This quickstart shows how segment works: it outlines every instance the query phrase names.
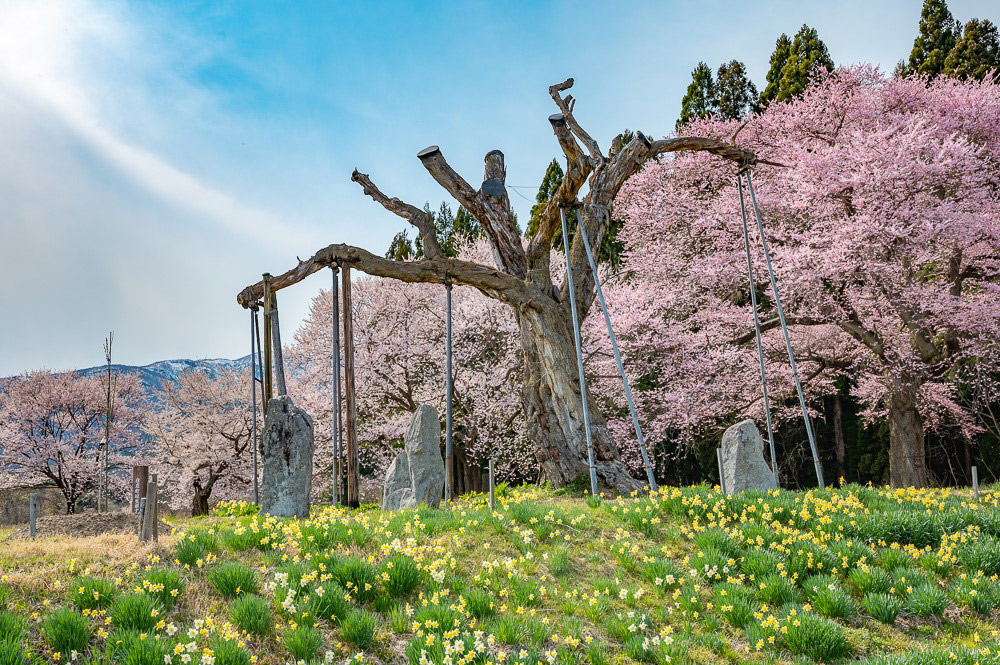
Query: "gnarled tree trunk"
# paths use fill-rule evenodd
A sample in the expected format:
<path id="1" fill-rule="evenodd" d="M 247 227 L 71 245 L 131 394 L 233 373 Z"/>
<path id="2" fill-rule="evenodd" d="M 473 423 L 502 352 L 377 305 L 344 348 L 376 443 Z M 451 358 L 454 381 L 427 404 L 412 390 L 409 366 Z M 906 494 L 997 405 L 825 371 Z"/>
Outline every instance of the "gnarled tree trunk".
<path id="1" fill-rule="evenodd" d="M 925 457 L 926 453 L 922 421 L 916 405 L 917 388 L 913 386 L 901 386 L 891 390 L 888 397 L 888 413 L 890 428 L 890 446 L 889 450 L 890 468 L 890 482 L 893 487 L 925 487 L 928 483 Z"/>

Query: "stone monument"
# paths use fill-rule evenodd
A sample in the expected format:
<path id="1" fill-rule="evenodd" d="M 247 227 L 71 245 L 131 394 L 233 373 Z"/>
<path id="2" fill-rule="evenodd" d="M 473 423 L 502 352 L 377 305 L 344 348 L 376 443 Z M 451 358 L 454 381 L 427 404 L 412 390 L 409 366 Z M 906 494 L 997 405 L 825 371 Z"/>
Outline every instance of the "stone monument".
<path id="1" fill-rule="evenodd" d="M 261 443 L 261 455 L 263 463 L 263 472 L 261 492 L 261 513 L 281 517 L 309 517 L 313 462 L 313 423 L 311 418 L 303 409 L 296 407 L 288 396 L 281 396 L 269 400 Z"/>
<path id="2" fill-rule="evenodd" d="M 751 489 L 769 490 L 776 489 L 775 476 L 763 456 L 764 442 L 753 420 L 747 419 L 727 428 L 722 439 L 722 464 L 726 491 L 730 494 L 738 494 Z"/>
<path id="3" fill-rule="evenodd" d="M 440 506 L 445 480 L 445 467 L 441 452 L 441 431 L 436 409 L 428 405 L 421 405 L 415 413 L 404 439 L 404 448 L 390 464 L 385 477 L 382 508 L 388 510 L 399 510 L 423 504 L 433 507 Z"/>

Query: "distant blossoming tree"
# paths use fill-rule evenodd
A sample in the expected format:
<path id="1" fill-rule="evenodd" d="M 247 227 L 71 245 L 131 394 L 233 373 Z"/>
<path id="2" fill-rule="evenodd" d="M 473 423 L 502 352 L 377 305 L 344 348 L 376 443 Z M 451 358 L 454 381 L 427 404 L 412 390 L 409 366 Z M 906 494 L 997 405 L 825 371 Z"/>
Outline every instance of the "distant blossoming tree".
<path id="1" fill-rule="evenodd" d="M 101 469 L 99 447 L 105 435 L 106 413 L 106 384 L 98 377 L 87 377 L 70 372 L 58 374 L 40 370 L 3 380 L 0 384 L 0 470 L 7 477 L 16 476 L 23 482 L 51 482 L 63 493 L 67 513 L 74 513 L 81 499 L 98 489 Z M 136 375 L 121 373 L 112 384 L 114 409 L 111 428 L 108 465 L 110 494 L 122 498 L 128 496 L 128 481 L 125 471 L 131 464 L 140 463 L 144 452 L 141 431 L 148 413 L 148 406 L 143 386 Z"/>
<path id="2" fill-rule="evenodd" d="M 835 378 L 845 374 L 870 418 L 887 417 L 890 428 L 890 475 L 893 486 L 927 485 L 924 430 L 948 423 L 970 436 L 978 430 L 975 413 L 960 396 L 975 393 L 987 402 L 997 399 L 1000 327 L 1000 88 L 996 83 L 888 78 L 869 66 L 837 71 L 809 87 L 799 99 L 771 105 L 739 132 L 739 142 L 783 167 L 759 166 L 753 175 L 803 382 L 813 397 L 832 391 Z M 620 236 L 626 245 L 625 280 L 610 296 L 632 374 L 649 384 L 639 397 L 654 437 L 668 431 L 694 433 L 735 414 L 763 416 L 735 168 L 703 154 L 688 154 L 649 163 L 620 192 L 616 212 L 628 219 Z M 776 404 L 794 393 L 759 242 L 753 242 L 754 286 L 761 303 L 770 390 Z M 683 130 L 721 138 L 734 136 L 739 123 L 703 119 Z"/>
<path id="3" fill-rule="evenodd" d="M 353 283 L 356 384 L 361 466 L 377 474 L 390 463 L 418 405 L 432 404 L 444 420 L 445 332 L 445 288 L 440 285 L 401 282 L 386 278 L 364 278 Z M 536 464 L 524 437 L 524 424 L 520 414 L 520 342 L 513 316 L 502 304 L 468 287 L 453 287 L 453 355 L 456 486 L 479 490 L 480 469 L 491 455 L 497 460 L 498 474 L 511 480 L 534 477 Z M 297 368 L 290 378 L 290 393 L 314 418 L 317 446 L 316 487 L 329 487 L 332 444 L 332 335 L 330 291 L 324 289 L 313 299 L 309 315 L 288 350 L 288 366 Z M 465 260 L 485 260 L 490 250 L 485 241 L 461 247 L 459 256 Z"/>
<path id="4" fill-rule="evenodd" d="M 202 370 L 189 370 L 180 375 L 176 383 L 166 382 L 155 397 L 159 406 L 149 417 L 148 431 L 157 443 L 157 454 L 167 498 L 172 506 L 179 508 L 190 498 L 193 515 L 208 514 L 210 499 L 246 499 L 252 497 L 252 425 L 250 371 L 226 368 L 214 375 Z M 258 407 L 258 427 L 263 430 L 263 421 Z"/>

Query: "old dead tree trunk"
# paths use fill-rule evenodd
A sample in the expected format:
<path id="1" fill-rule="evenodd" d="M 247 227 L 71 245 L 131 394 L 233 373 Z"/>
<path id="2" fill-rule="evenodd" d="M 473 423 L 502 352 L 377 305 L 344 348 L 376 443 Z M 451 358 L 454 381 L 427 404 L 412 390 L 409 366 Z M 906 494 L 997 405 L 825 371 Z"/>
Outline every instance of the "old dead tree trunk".
<path id="1" fill-rule="evenodd" d="M 548 119 L 567 162 L 564 179 L 542 213 L 536 234 L 523 242 L 506 191 L 504 155 L 498 150 L 486 154 L 482 186 L 474 188 L 448 164 L 437 145 L 422 150 L 417 156 L 431 176 L 478 220 L 492 245 L 495 267 L 446 257 L 440 249 L 432 218 L 420 208 L 384 194 L 366 174 L 355 171 L 352 177 L 373 200 L 418 228 L 425 255 L 420 261 L 394 261 L 348 245 L 329 245 L 285 274 L 272 278 L 272 289 L 282 289 L 327 266 L 346 263 L 370 274 L 412 282 L 447 283 L 470 286 L 513 307 L 519 327 L 524 353 L 523 405 L 530 439 L 534 442 L 542 478 L 559 487 L 588 474 L 580 383 L 577 376 L 567 280 L 554 286 L 550 263 L 550 247 L 560 227 L 560 208 L 580 208 L 584 223 L 573 233 L 570 255 L 580 316 L 584 317 L 595 299 L 594 283 L 579 234 L 586 231 L 592 247 L 599 247 L 610 223 L 610 206 L 622 185 L 650 159 L 662 153 L 682 151 L 708 151 L 743 167 L 757 163 L 753 153 L 713 139 L 690 137 L 652 141 L 640 133 L 626 146 L 617 141 L 606 156 L 573 115 L 575 100 L 565 92 L 574 84 L 571 78 L 548 89 L 559 112 Z M 606 428 L 606 421 L 594 402 L 590 400 L 597 475 L 603 485 L 623 492 L 639 487 L 622 462 Z M 237 299 L 245 308 L 261 299 L 264 287 L 260 282 L 243 290 Z M 585 184 L 589 187 L 581 200 L 578 195 Z"/>

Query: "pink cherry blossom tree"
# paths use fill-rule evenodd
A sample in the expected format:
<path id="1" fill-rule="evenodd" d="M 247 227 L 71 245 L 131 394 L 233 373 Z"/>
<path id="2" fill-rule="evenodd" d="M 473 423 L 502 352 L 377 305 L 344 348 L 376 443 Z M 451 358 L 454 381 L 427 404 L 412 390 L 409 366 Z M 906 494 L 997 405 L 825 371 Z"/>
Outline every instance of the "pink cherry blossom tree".
<path id="1" fill-rule="evenodd" d="M 434 405 L 443 421 L 445 412 L 445 288 L 440 285 L 401 282 L 393 279 L 373 277 L 356 280 L 353 285 L 356 385 L 361 467 L 377 477 L 394 457 L 414 411 L 422 404 Z M 453 360 L 456 485 L 458 489 L 480 489 L 480 469 L 492 455 L 501 477 L 512 480 L 534 477 L 537 466 L 525 439 L 519 396 L 521 388 L 520 344 L 514 318 L 506 307 L 471 288 L 457 286 L 453 288 Z M 297 369 L 291 374 L 289 392 L 313 417 L 316 437 L 316 488 L 329 488 L 332 458 L 332 341 L 330 290 L 322 290 L 312 301 L 310 313 L 287 351 L 288 365 Z M 483 258 L 490 252 L 486 242 L 462 248 L 460 256 L 467 260 Z"/>
<path id="2" fill-rule="evenodd" d="M 752 172 L 802 379 L 811 398 L 832 392 L 834 379 L 846 374 L 869 419 L 887 418 L 890 426 L 890 479 L 894 486 L 926 486 L 925 430 L 951 424 L 971 438 L 978 430 L 975 409 L 958 396 L 975 393 L 987 402 L 997 400 L 1000 330 L 1000 85 L 947 79 L 888 78 L 872 67 L 836 70 L 791 102 L 772 105 L 741 128 L 737 122 L 698 121 L 682 131 L 733 140 L 782 166 L 759 166 Z M 653 438 L 672 432 L 691 436 L 736 415 L 763 417 L 735 168 L 702 154 L 687 154 L 649 163 L 622 190 L 615 209 L 628 220 L 620 236 L 626 245 L 625 278 L 609 296 L 633 377 L 647 379 L 639 400 Z M 789 370 L 759 241 L 753 240 L 754 286 L 761 304 L 770 393 L 779 419 L 796 416 Z"/>
<path id="3" fill-rule="evenodd" d="M 158 467 L 169 504 L 178 509 L 190 500 L 193 515 L 208 514 L 210 499 L 246 499 L 252 497 L 252 424 L 250 371 L 225 368 L 214 374 L 199 370 L 189 370 L 180 375 L 176 383 L 166 381 L 155 397 L 159 406 L 149 417 L 148 431 L 157 443 Z M 263 430 L 263 419 L 258 405 L 258 427 Z"/>
<path id="4" fill-rule="evenodd" d="M 63 493 L 67 513 L 74 513 L 81 499 L 98 489 L 101 469 L 99 447 L 105 435 L 106 413 L 106 385 L 100 377 L 81 376 L 73 372 L 57 374 L 42 369 L 0 381 L 0 472 L 6 476 L 16 476 L 23 482 L 51 482 Z M 141 433 L 149 408 L 142 382 L 135 374 L 120 373 L 112 383 L 114 407 L 111 429 L 108 464 L 110 493 L 120 499 L 128 496 L 127 471 L 133 463 L 143 463 L 144 447 Z"/>

